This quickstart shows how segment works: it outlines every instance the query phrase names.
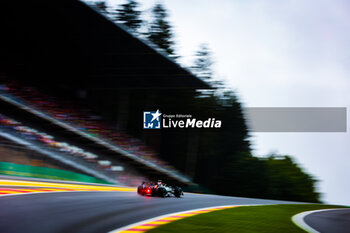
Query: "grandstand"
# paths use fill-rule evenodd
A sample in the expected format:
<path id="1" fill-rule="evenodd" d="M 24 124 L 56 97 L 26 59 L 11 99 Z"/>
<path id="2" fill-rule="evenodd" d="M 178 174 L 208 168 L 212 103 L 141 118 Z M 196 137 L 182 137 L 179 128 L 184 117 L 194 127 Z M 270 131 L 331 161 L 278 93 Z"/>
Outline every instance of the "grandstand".
<path id="1" fill-rule="evenodd" d="M 184 185 L 192 184 L 191 179 L 163 160 L 158 155 L 159 133 L 155 132 L 153 142 L 149 143 L 144 142 L 141 119 L 142 111 L 156 106 L 159 91 L 164 90 L 193 89 L 205 89 L 210 87 L 156 49 L 154 45 L 137 38 L 123 27 L 112 22 L 84 3 L 75 0 L 61 2 L 47 1 L 26 2 L 20 5 L 13 2 L 1 3 L 0 12 L 2 32 L 0 62 L 0 138 L 19 144 L 43 156 L 55 161 L 55 165 L 81 172 L 102 179 L 111 183 L 122 183 L 132 185 L 145 177 L 152 179 L 161 177 L 165 180 Z M 131 130 L 137 128 L 138 134 Z M 138 116 L 134 117 L 135 109 Z"/>

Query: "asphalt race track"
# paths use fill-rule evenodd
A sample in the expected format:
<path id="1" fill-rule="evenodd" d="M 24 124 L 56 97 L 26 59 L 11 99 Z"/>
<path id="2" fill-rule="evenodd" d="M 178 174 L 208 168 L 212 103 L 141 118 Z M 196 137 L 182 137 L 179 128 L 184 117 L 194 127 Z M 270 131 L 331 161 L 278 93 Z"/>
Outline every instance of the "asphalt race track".
<path id="1" fill-rule="evenodd" d="M 71 192 L 49 193 L 41 193 L 7 196 L 0 196 L 0 233 L 15 233 L 32 232 L 36 233 L 61 232 L 106 232 L 143 220 L 169 213 L 213 206 L 222 205 L 264 204 L 270 204 L 293 203 L 293 202 L 231 197 L 195 194 L 187 194 L 182 198 L 175 198 L 171 197 L 167 198 L 149 197 L 140 196 L 132 192 Z"/>
<path id="2" fill-rule="evenodd" d="M 312 213 L 308 215 L 306 215 L 304 219 L 305 223 L 314 229 L 319 232 L 345 233 L 349 233 L 350 231 L 350 209 L 338 209 L 340 210 L 335 210 L 323 211 Z"/>

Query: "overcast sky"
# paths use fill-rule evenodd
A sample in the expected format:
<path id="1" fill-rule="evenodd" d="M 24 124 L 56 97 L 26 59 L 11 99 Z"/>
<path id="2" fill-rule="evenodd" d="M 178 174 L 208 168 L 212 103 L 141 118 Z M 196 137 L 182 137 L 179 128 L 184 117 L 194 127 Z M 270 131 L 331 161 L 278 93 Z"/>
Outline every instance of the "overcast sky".
<path id="1" fill-rule="evenodd" d="M 181 61 L 188 64 L 193 58 L 193 53 L 201 43 L 207 43 L 214 53 L 216 74 L 228 80 L 229 84 L 237 93 L 245 107 L 350 107 L 350 3 L 345 0 L 326 1 L 322 0 L 286 0 L 282 1 L 234 0 L 207 1 L 201 0 L 167 0 L 163 2 L 169 10 L 171 23 L 174 27 L 178 53 L 185 58 Z M 273 152 L 292 155 L 306 170 L 320 180 L 319 191 L 324 193 L 323 200 L 330 203 L 341 204 L 350 204 L 350 187 L 348 179 L 350 178 L 350 133 L 253 133 L 251 139 L 255 155 L 260 156 Z M 149 9 L 155 0 L 140 0 L 143 9 Z M 109 0 L 110 4 L 119 4 L 125 1 Z"/>

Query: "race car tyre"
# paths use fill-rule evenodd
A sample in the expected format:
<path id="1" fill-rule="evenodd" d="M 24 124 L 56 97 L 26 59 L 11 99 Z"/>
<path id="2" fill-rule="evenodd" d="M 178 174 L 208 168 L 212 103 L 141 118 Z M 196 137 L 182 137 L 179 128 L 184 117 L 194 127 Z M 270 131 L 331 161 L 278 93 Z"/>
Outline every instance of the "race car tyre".
<path id="1" fill-rule="evenodd" d="M 182 194 L 183 196 L 183 192 L 181 188 L 177 187 L 174 189 L 174 196 L 179 198 L 179 196 L 180 198 Z"/>
<path id="2" fill-rule="evenodd" d="M 166 189 L 164 188 L 158 188 L 157 193 L 158 191 L 158 196 L 162 197 L 166 197 L 167 193 Z"/>

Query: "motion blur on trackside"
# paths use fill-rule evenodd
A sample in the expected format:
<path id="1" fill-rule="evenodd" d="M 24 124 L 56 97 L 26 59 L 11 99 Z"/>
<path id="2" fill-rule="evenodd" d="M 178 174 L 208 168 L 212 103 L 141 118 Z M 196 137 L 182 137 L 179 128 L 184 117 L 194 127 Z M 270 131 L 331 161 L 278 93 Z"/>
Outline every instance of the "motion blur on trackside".
<path id="1" fill-rule="evenodd" d="M 44 199 L 29 198 L 44 210 L 50 212 L 43 203 L 63 200 L 78 201 L 68 207 L 78 213 L 62 225 L 62 232 L 105 232 L 146 219 L 145 214 L 154 217 L 172 212 L 211 207 L 233 206 L 237 204 L 294 204 L 298 202 L 324 203 L 320 186 L 322 179 L 313 174 L 316 169 L 309 167 L 305 161 L 310 162 L 310 158 L 302 158 L 287 151 L 258 154 L 255 141 L 261 139 L 250 126 L 245 92 L 233 84 L 236 77 L 223 77 L 225 62 L 219 64 L 220 51 L 216 51 L 217 45 L 208 42 L 206 36 L 198 43 L 194 39 L 192 52 L 182 47 L 182 37 L 176 31 L 186 30 L 176 27 L 178 16 L 173 18 L 171 6 L 175 6 L 174 13 L 181 15 L 174 4 L 165 1 L 131 0 L 87 1 L 70 0 L 61 3 L 57 1 L 3 2 L 0 6 L 0 52 L 0 195 L 12 194 L 41 193 Z M 335 109 L 328 108 L 323 113 L 336 112 L 333 118 L 316 113 L 313 108 L 308 119 L 320 119 L 336 128 L 335 133 L 346 133 L 346 107 Z M 19 197 L 20 204 L 11 212 L 13 216 L 33 208 L 24 197 Z M 289 220 L 294 212 L 316 208 L 310 205 L 299 209 L 281 206 Z M 277 121 L 258 116 L 261 127 L 277 125 Z M 263 66 L 255 62 L 245 66 L 247 80 L 254 67 Z M 0 229 L 10 229 L 11 220 L 5 219 L 0 222 Z M 261 95 L 274 95 L 256 88 L 258 84 L 251 81 L 253 92 L 262 91 Z M 51 220 L 66 221 L 55 212 Z M 89 210 L 79 216 L 80 206 L 87 206 Z M 111 222 L 119 213 L 123 222 Z M 239 52 L 231 58 L 232 62 L 241 58 Z M 309 126 L 298 116 L 295 122 Z M 87 223 L 97 224 L 86 231 Z M 13 195 L 7 207 L 16 202 Z M 196 10 L 201 11 L 200 4 L 196 3 Z M 191 26 L 191 32 L 201 29 Z M 114 200 L 118 200 L 117 207 L 113 207 Z M 220 19 L 218 14 L 208 16 Z M 280 147 L 277 143 L 270 151 Z M 130 218 L 128 210 L 136 216 Z M 160 213 L 152 212 L 153 204 L 155 209 Z M 307 147 L 309 142 L 303 142 L 303 146 Z M 17 227 L 14 232 L 24 230 Z M 188 3 L 188 9 L 195 3 Z M 264 212 L 257 208 L 257 213 Z M 301 109 L 291 109 L 296 112 Z"/>

